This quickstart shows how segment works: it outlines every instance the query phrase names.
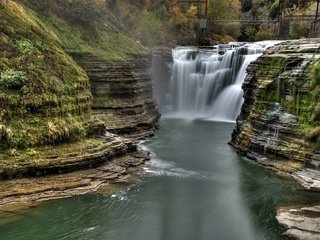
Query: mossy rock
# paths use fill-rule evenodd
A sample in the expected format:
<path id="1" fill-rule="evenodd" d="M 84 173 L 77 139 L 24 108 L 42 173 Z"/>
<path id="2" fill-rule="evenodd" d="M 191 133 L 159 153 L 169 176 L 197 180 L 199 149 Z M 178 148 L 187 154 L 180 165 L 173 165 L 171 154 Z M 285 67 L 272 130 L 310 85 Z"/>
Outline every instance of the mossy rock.
<path id="1" fill-rule="evenodd" d="M 34 12 L 10 0 L 0 2 L 0 33 L 0 122 L 1 126 L 0 137 L 0 147 L 3 149 L 16 147 L 21 148 L 71 141 L 81 138 L 87 134 L 83 124 L 89 116 L 92 98 L 87 75 L 60 46 L 58 39 L 54 37 L 52 30 L 36 16 Z"/>

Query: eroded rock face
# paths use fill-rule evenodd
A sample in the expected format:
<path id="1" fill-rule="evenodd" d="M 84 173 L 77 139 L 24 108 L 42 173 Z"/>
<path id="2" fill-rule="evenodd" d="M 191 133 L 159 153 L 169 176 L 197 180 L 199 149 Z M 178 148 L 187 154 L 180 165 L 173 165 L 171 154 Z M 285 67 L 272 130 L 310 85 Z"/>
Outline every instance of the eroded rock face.
<path id="1" fill-rule="evenodd" d="M 288 229 L 284 234 L 288 236 L 296 239 L 311 240 L 316 240 L 320 239 L 320 206 L 316 206 L 314 207 L 310 207 L 294 209 L 279 209 L 277 213 L 277 219 L 279 223 Z"/>
<path id="2" fill-rule="evenodd" d="M 142 167 L 145 161 L 149 160 L 149 153 L 140 149 L 128 139 L 124 139 L 113 134 L 108 133 L 103 137 L 108 146 L 91 143 L 92 148 L 82 149 L 82 152 L 75 148 L 73 153 L 66 156 L 60 154 L 55 156 L 51 156 L 51 159 L 43 163 L 43 165 L 36 168 L 39 174 L 43 174 L 47 176 L 39 176 L 35 178 L 24 178 L 1 181 L 0 192 L 0 208 L 9 207 L 12 205 L 23 204 L 33 202 L 41 202 L 47 200 L 63 198 L 95 192 L 99 190 L 105 191 L 111 193 L 118 191 L 120 187 L 119 184 L 126 186 L 139 182 L 136 172 L 142 171 Z M 58 172 L 61 174 L 48 175 L 49 172 L 54 173 Z M 23 170 L 23 165 L 20 169 Z"/>
<path id="3" fill-rule="evenodd" d="M 300 183 L 306 190 L 320 191 L 320 148 L 318 131 L 320 123 L 318 110 L 319 94 L 318 70 L 320 54 L 320 40 L 296 40 L 283 42 L 268 49 L 262 57 L 250 64 L 247 70 L 248 74 L 243 85 L 245 101 L 230 143 L 240 153 L 275 171 L 290 175 Z M 297 239 L 320 239 L 319 206 L 307 208 L 278 209 L 277 221 L 288 229 L 284 234 Z"/>
<path id="4" fill-rule="evenodd" d="M 0 1 L 1 14 L 0 21 L 0 136 L 0 207 L 6 203 L 2 200 L 11 196 L 10 203 L 18 199 L 45 199 L 71 195 L 78 191 L 83 192 L 96 189 L 103 182 L 128 182 L 130 177 L 125 174 L 132 168 L 138 168 L 148 156 L 147 152 L 142 154 L 135 140 L 152 135 L 158 123 L 159 113 L 153 97 L 149 68 L 148 50 L 138 42 L 126 36 L 124 32 L 114 30 L 116 26 L 110 21 L 107 9 L 101 9 L 100 3 L 59 1 Z M 131 139 L 120 137 L 114 133 L 132 138 Z"/>
<path id="5" fill-rule="evenodd" d="M 107 131 L 133 139 L 142 139 L 148 136 L 152 136 L 154 129 L 158 127 L 158 122 L 160 115 L 157 104 L 153 96 L 153 91 L 150 70 L 151 59 L 145 55 L 137 55 L 133 56 L 129 59 L 125 60 L 110 62 L 98 58 L 91 55 L 85 54 L 80 56 L 72 54 L 74 58 L 81 67 L 87 72 L 90 81 L 93 98 L 93 115 L 106 123 Z"/>
<path id="6" fill-rule="evenodd" d="M 294 176 L 301 176 L 296 178 L 302 185 L 311 190 L 320 190 L 318 183 L 314 183 L 320 179 L 319 164 L 319 142 L 307 139 L 307 131 L 306 125 L 311 128 L 318 125 L 319 121 L 308 118 L 309 112 L 312 111 L 312 105 L 306 105 L 311 90 L 310 83 L 312 76 L 311 68 L 316 64 L 320 57 L 319 51 L 320 41 L 314 40 L 300 41 L 287 41 L 274 46 L 268 49 L 265 54 L 256 61 L 250 64 L 247 70 L 248 74 L 243 85 L 245 101 L 240 115 L 237 120 L 237 126 L 232 135 L 231 145 L 235 147 L 237 151 L 274 170 L 291 174 L 301 170 Z M 313 181 L 308 181 L 302 176 L 311 172 L 307 169 L 312 169 L 312 177 Z"/>

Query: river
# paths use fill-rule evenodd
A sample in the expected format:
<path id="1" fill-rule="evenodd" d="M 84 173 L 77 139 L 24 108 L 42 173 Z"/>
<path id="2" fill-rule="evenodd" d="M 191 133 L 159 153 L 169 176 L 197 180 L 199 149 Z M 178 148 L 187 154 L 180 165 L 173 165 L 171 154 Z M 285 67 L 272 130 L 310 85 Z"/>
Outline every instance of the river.
<path id="1" fill-rule="evenodd" d="M 163 100 L 166 104 L 163 108 L 166 117 L 161 120 L 160 129 L 156 133 L 155 137 L 142 143 L 143 147 L 152 152 L 151 161 L 147 164 L 143 173 L 141 183 L 113 195 L 99 193 L 46 202 L 25 211 L 13 212 L 0 212 L 0 240 L 61 240 L 65 239 L 72 240 L 203 240 L 282 240 L 281 230 L 275 219 L 276 208 L 282 206 L 305 206 L 319 201 L 319 194 L 305 191 L 293 180 L 278 175 L 257 165 L 251 161 L 238 155 L 228 144 L 233 129 L 243 101 L 241 86 L 245 78 L 247 65 L 259 57 L 270 42 L 252 44 L 221 45 L 211 49 L 179 48 L 173 50 L 172 76 L 168 84 L 169 88 Z"/>
<path id="2" fill-rule="evenodd" d="M 34 240 L 45 239 L 104 240 L 108 239 L 117 240 L 205 240 L 209 239 L 226 240 L 248 240 L 281 239 L 281 230 L 275 220 L 276 207 L 284 205 L 307 205 L 317 200 L 319 195 L 301 190 L 293 180 L 278 176 L 271 172 L 238 155 L 227 143 L 235 124 L 198 120 L 164 119 L 161 123 L 161 129 L 157 132 L 155 137 L 142 144 L 153 152 L 152 159 L 148 165 L 144 174 L 142 183 L 112 196 L 99 193 L 46 202 L 36 207 L 20 213 L 1 213 L 0 232 L 1 240 Z"/>

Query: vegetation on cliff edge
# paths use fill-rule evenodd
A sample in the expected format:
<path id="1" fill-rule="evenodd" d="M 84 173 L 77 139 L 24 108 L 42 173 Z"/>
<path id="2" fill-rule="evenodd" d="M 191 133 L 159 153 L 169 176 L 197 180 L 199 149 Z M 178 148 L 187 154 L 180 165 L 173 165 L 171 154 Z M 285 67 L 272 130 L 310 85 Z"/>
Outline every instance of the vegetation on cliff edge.
<path id="1" fill-rule="evenodd" d="M 1 106 L 0 113 L 0 148 L 12 147 L 23 148 L 40 145 L 57 143 L 77 139 L 85 134 L 84 123 L 90 112 L 91 98 L 88 79 L 85 73 L 60 47 L 53 32 L 42 23 L 31 10 L 27 9 L 12 1 L 0 0 L 0 7 L 0 94 L 0 102 Z"/>

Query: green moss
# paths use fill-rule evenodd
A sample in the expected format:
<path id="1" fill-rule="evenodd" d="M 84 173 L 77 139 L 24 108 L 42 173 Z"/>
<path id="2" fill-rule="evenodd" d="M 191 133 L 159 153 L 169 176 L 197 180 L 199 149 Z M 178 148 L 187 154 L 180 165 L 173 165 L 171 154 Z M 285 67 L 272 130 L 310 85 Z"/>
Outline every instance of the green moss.
<path id="1" fill-rule="evenodd" d="M 308 87 L 307 92 L 301 95 L 301 99 L 299 102 L 300 106 L 299 107 L 300 109 L 299 116 L 302 123 L 307 126 L 308 129 L 313 129 L 317 128 L 320 124 L 320 86 L 319 88 L 320 80 L 320 64 L 316 63 L 314 63 L 308 68 L 308 72 L 310 77 L 305 79 L 309 80 L 306 82 Z"/>
<path id="2" fill-rule="evenodd" d="M 28 80 L 24 71 L 17 71 L 13 69 L 8 69 L 6 70 L 0 74 L 0 87 L 4 87 L 6 89 L 20 89 L 25 85 Z"/>
<path id="3" fill-rule="evenodd" d="M 101 7 L 93 2 L 91 4 L 81 1 L 71 7 L 67 0 L 54 3 L 50 0 L 42 0 L 41 2 L 34 0 L 25 1 L 21 0 L 24 4 L 33 9 L 25 9 L 28 13 L 41 27 L 45 29 L 43 32 L 51 36 L 51 38 L 59 42 L 64 49 L 71 52 L 86 52 L 107 60 L 115 60 L 124 59 L 133 54 L 139 53 L 146 54 L 148 51 L 143 46 L 120 31 L 110 23 L 110 19 L 106 18 L 107 13 L 101 12 Z M 51 7 L 41 8 L 42 4 L 45 4 Z M 83 20 L 83 15 L 87 15 L 86 21 Z"/>
<path id="4" fill-rule="evenodd" d="M 88 123 L 92 101 L 89 82 L 87 75 L 66 52 L 76 52 L 78 56 L 89 53 L 101 59 L 111 60 L 126 59 L 133 54 L 147 54 L 148 50 L 140 44 L 115 28 L 104 12 L 100 10 L 95 1 L 41 0 L 0 1 L 0 133 L 0 172 L 6 171 L 10 172 L 20 167 L 31 166 L 47 166 L 53 164 L 63 164 L 76 159 L 69 156 L 81 156 L 92 153 L 95 149 L 106 149 L 110 147 L 100 139 L 88 139 L 105 131 L 105 125 L 101 122 L 96 122 L 89 128 Z M 110 99 L 104 97 L 97 100 L 106 101 Z"/>
<path id="5" fill-rule="evenodd" d="M 0 175 L 4 172 L 8 173 L 17 171 L 17 169 L 24 169 L 27 167 L 45 167 L 57 165 L 58 166 L 67 166 L 71 164 L 76 164 L 77 158 L 82 157 L 86 155 L 95 154 L 91 151 L 94 149 L 105 150 L 109 148 L 108 144 L 97 138 L 90 138 L 86 139 L 82 139 L 76 142 L 72 142 L 55 145 L 50 145 L 34 147 L 31 147 L 23 149 L 17 149 L 13 148 L 5 150 L 0 152 Z"/>
<path id="6" fill-rule="evenodd" d="M 0 137 L 0 148 L 31 148 L 35 146 L 58 143 L 76 140 L 86 135 L 84 124 L 90 112 L 91 96 L 88 78 L 85 73 L 61 47 L 58 40 L 54 35 L 53 31 L 42 22 L 33 11 L 27 9 L 12 1 L 0 2 L 1 7 L 0 32 L 0 102 L 2 106 L 0 113 L 1 130 Z"/>
<path id="7" fill-rule="evenodd" d="M 278 57 L 269 57 L 265 58 L 261 65 L 259 65 L 259 69 L 257 71 L 257 75 L 260 76 L 272 75 L 277 76 L 282 72 L 284 71 L 285 66 L 287 62 L 287 59 L 283 57 Z"/>
<path id="8" fill-rule="evenodd" d="M 259 97 L 259 108 L 264 110 L 269 103 L 279 102 L 286 112 L 297 115 L 306 134 L 306 138 L 313 141 L 319 137 L 309 137 L 314 136 L 319 132 L 320 120 L 320 63 L 315 62 L 305 66 L 294 82 L 287 78 L 278 78 L 284 69 L 286 62 L 283 58 L 276 57 L 265 61 L 258 69 L 258 76 L 260 80 L 268 81 L 270 78 L 270 83 L 266 87 L 261 89 L 258 95 Z M 286 92 L 290 92 L 289 96 L 284 97 L 282 93 Z"/>
<path id="9" fill-rule="evenodd" d="M 26 148 L 25 155 L 28 157 L 32 157 L 36 155 L 37 155 L 37 151 L 33 148 L 28 148 L 27 150 Z"/>

